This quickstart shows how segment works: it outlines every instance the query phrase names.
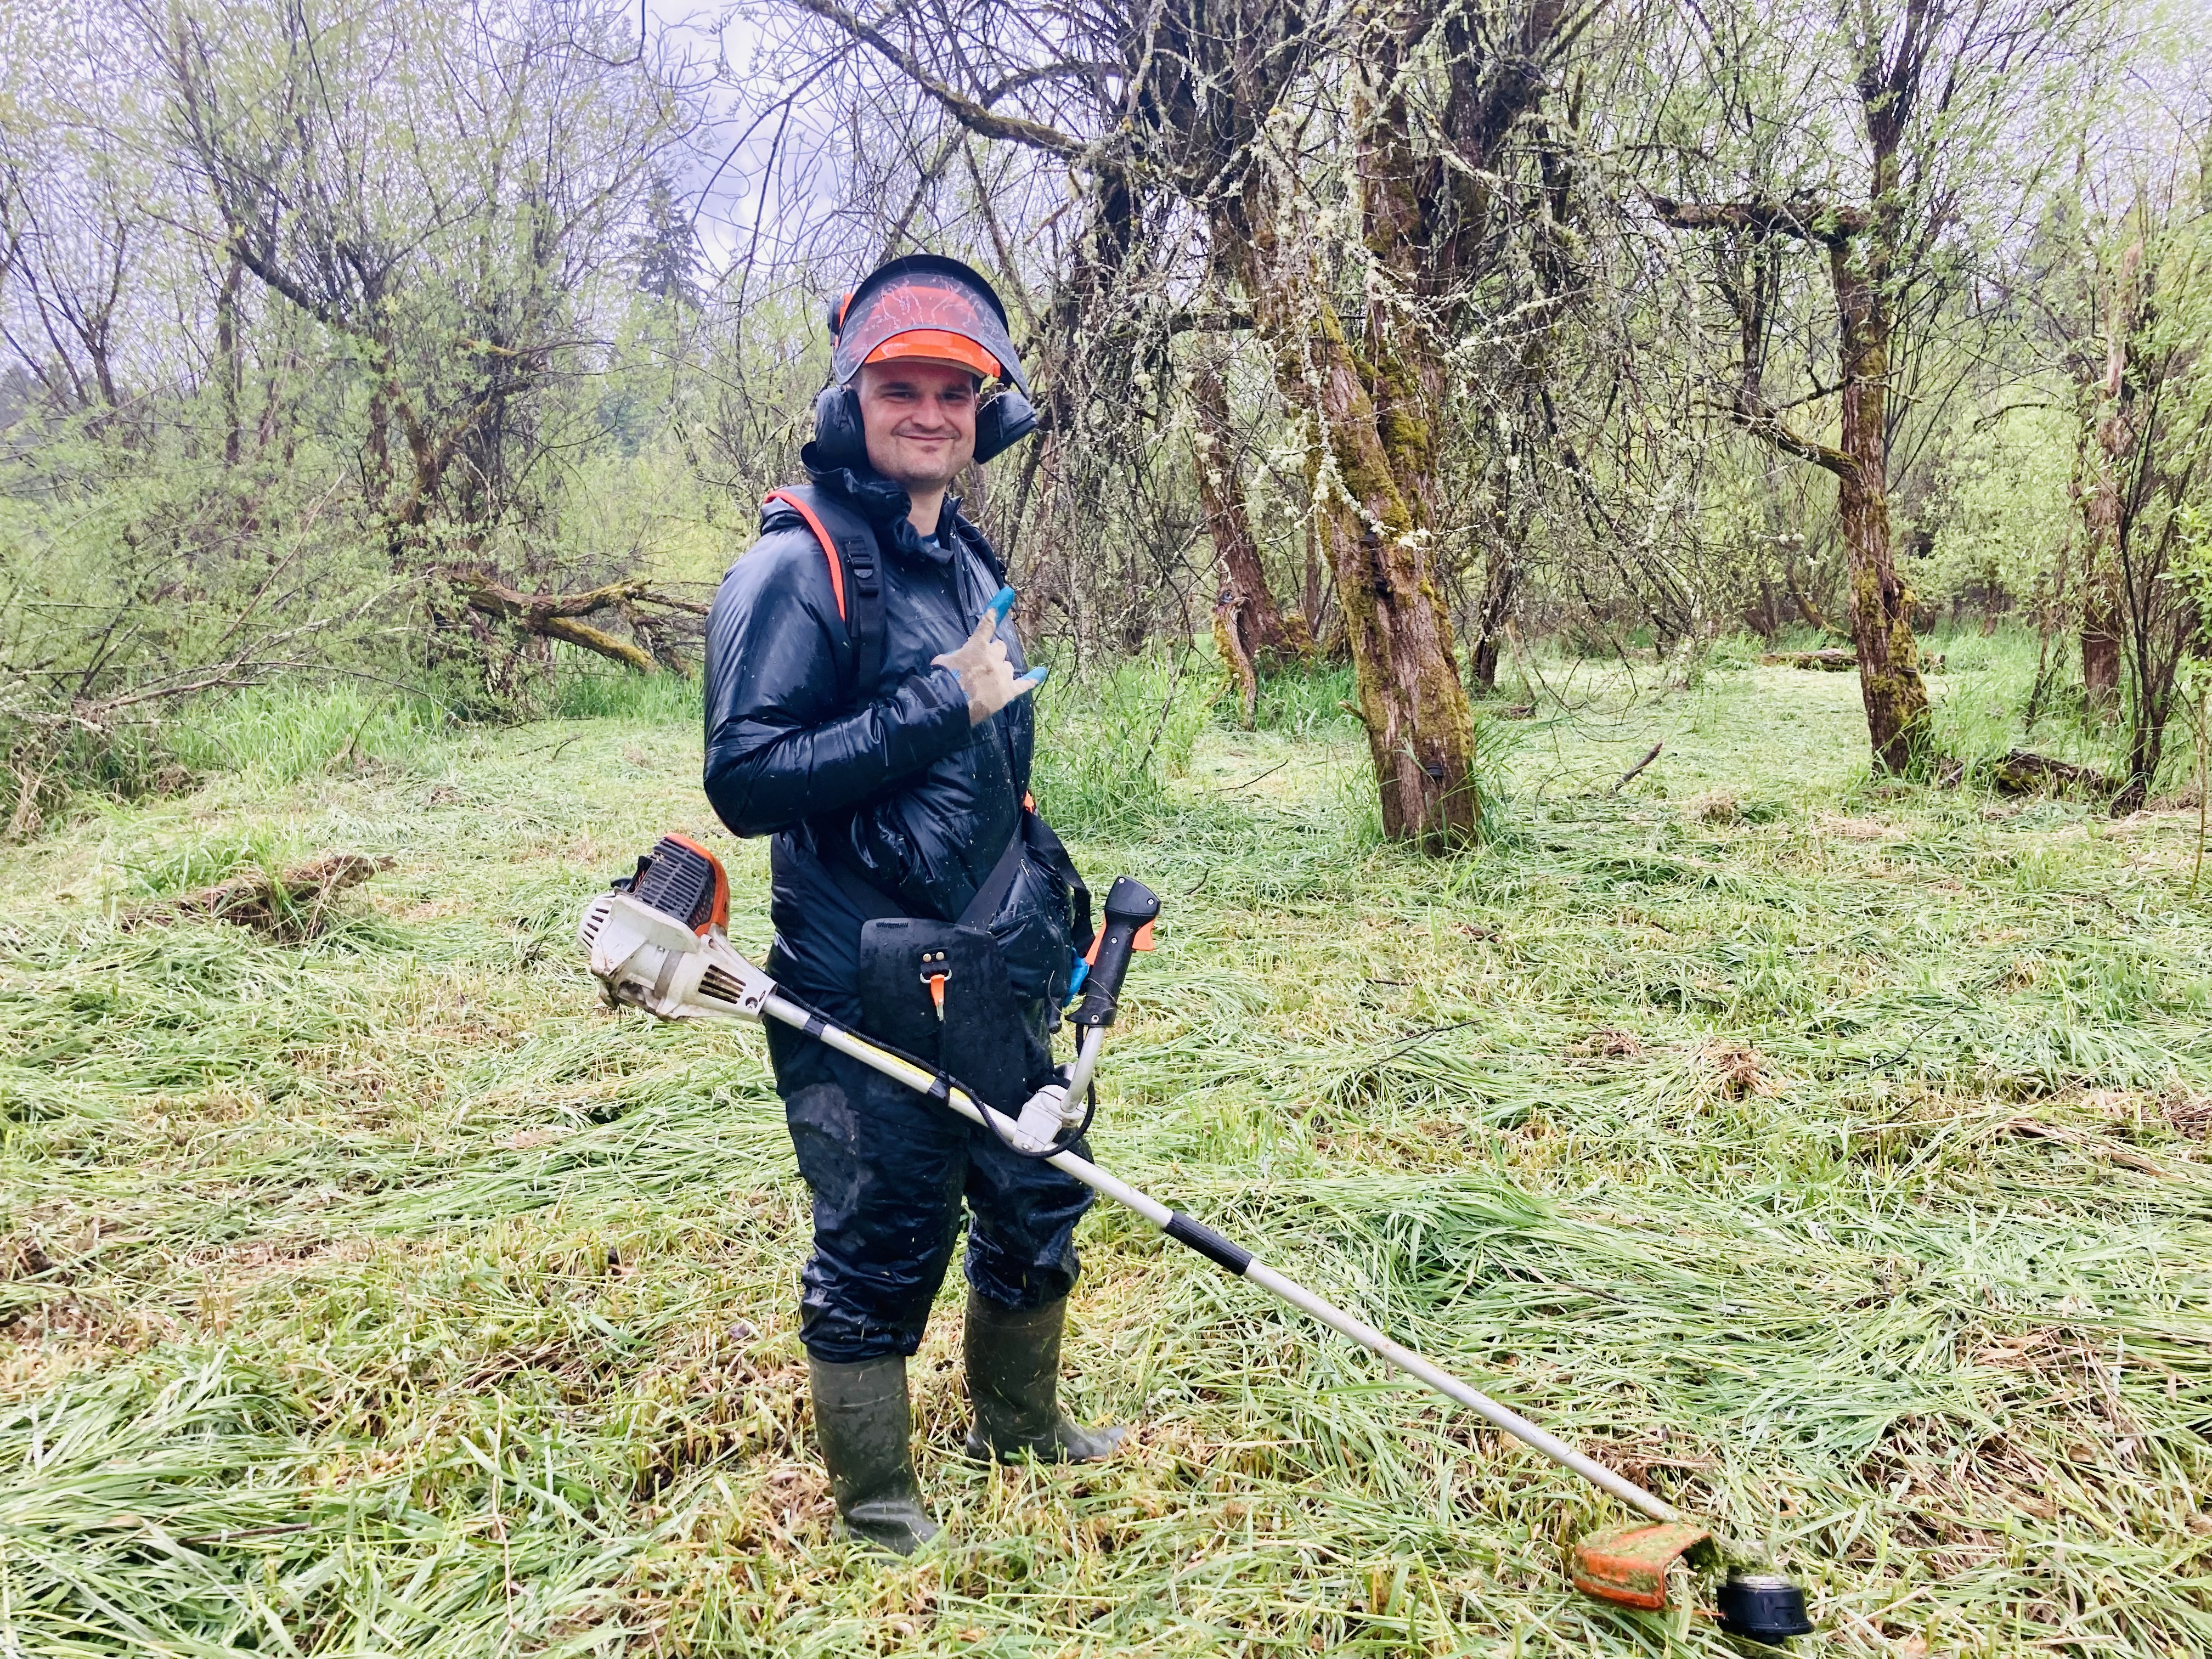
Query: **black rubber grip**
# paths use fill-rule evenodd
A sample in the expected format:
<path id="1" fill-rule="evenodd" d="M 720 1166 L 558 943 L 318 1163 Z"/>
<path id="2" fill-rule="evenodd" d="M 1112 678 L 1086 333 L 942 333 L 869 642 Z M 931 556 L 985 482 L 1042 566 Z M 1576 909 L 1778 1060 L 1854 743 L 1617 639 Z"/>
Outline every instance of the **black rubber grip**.
<path id="1" fill-rule="evenodd" d="M 1225 1269 L 1234 1276 L 1242 1277 L 1254 1259 L 1250 1252 L 1178 1210 L 1173 1212 L 1164 1231 L 1167 1236 Z"/>
<path id="2" fill-rule="evenodd" d="M 1161 908 L 1158 899 L 1146 886 L 1126 876 L 1115 880 L 1103 904 L 1103 926 L 1091 971 L 1085 982 L 1085 996 L 1072 1020 L 1078 1027 L 1106 1027 L 1113 1023 L 1121 986 L 1127 971 L 1138 931 L 1158 917 Z"/>

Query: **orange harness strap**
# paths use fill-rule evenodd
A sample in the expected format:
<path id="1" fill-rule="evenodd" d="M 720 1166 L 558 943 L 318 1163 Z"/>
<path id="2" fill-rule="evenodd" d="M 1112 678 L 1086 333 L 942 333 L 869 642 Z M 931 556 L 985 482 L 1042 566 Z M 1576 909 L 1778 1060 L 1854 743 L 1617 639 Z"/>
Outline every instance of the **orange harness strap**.
<path id="1" fill-rule="evenodd" d="M 833 540 L 817 516 L 806 503 L 793 495 L 782 490 L 769 492 L 763 499 L 763 508 L 770 502 L 781 502 L 796 510 L 807 524 L 816 537 L 828 561 L 830 579 L 841 622 L 846 619 L 847 612 L 842 564 Z"/>

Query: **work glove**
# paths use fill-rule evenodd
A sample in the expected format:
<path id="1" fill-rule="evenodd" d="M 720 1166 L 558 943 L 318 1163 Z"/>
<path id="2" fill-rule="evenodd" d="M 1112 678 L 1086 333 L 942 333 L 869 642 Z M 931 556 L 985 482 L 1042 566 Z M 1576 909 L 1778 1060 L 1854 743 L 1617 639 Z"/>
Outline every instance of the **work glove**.
<path id="1" fill-rule="evenodd" d="M 1016 595 L 1006 586 L 988 605 L 975 629 L 958 649 L 933 657 L 932 664 L 953 669 L 968 699 L 971 726 L 978 725 L 1043 683 L 1049 671 L 1042 665 L 1018 677 L 1013 672 L 1006 645 L 997 636 L 997 629 L 1012 608 Z"/>

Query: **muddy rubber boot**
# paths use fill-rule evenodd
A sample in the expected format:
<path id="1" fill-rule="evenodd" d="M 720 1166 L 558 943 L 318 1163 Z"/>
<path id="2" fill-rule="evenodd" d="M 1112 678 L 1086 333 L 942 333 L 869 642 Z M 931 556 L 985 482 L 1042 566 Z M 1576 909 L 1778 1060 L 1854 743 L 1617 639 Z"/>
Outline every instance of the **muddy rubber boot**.
<path id="1" fill-rule="evenodd" d="M 895 1357 L 844 1364 L 809 1358 L 815 1422 L 842 1527 L 847 1534 L 902 1555 L 909 1555 L 940 1530 L 923 1506 L 913 1462 L 906 1360 Z"/>
<path id="2" fill-rule="evenodd" d="M 1005 1310 L 969 1288 L 963 1342 L 967 1381 L 975 1419 L 966 1441 L 966 1455 L 978 1460 L 1018 1461 L 1024 1452 L 1044 1462 L 1088 1462 L 1108 1457 L 1128 1431 L 1121 1426 L 1088 1429 L 1073 1422 L 1059 1408 L 1056 1395 L 1066 1299 L 1030 1310 Z"/>

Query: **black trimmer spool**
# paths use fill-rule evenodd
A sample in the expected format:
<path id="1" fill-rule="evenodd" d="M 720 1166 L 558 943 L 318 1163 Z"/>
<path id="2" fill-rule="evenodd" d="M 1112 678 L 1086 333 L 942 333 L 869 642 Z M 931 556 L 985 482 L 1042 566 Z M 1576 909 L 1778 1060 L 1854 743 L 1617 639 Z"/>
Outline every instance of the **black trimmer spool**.
<path id="1" fill-rule="evenodd" d="M 1791 1638 L 1808 1633 L 1814 1628 L 1807 1613 L 1805 1596 L 1802 1589 L 1778 1574 L 1732 1569 L 1718 1590 L 1717 1598 L 1719 1628 L 1728 1636 L 1775 1647 Z"/>

